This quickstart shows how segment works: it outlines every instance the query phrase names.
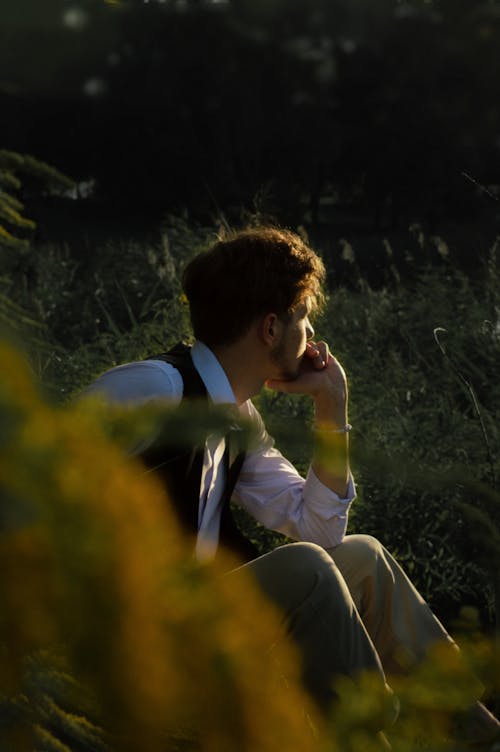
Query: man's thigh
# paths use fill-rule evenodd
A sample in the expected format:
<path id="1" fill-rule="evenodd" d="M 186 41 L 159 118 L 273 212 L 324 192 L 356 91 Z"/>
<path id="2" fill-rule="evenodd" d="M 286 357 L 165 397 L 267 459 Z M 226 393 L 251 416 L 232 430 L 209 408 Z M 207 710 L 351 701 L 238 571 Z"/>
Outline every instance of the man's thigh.
<path id="1" fill-rule="evenodd" d="M 341 575 L 328 552 L 316 544 L 308 543 L 292 543 L 278 548 L 244 565 L 230 574 L 237 577 L 239 572 L 252 574 L 263 592 L 287 614 L 297 608 L 314 593 L 320 580 L 329 579 L 334 583 L 342 600 L 350 600 L 350 595 Z"/>

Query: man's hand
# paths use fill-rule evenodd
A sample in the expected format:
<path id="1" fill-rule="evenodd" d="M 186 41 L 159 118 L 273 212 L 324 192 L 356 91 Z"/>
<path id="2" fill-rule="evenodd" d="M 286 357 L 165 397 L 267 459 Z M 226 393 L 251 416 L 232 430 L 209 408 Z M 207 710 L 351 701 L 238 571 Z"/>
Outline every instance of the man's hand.
<path id="1" fill-rule="evenodd" d="M 315 402 L 316 422 L 321 425 L 343 427 L 347 422 L 347 398 L 348 392 L 346 375 L 342 366 L 336 358 L 332 355 L 326 342 L 308 342 L 302 361 L 299 374 L 295 380 L 285 380 L 275 379 L 265 382 L 269 388 L 286 393 L 303 394 L 313 397 Z"/>
<path id="2" fill-rule="evenodd" d="M 266 383 L 270 388 L 284 392 L 310 395 L 314 400 L 316 426 L 319 430 L 312 466 L 318 479 L 342 498 L 346 495 L 350 476 L 348 450 L 349 443 L 348 434 L 342 431 L 348 422 L 347 406 L 348 392 L 346 375 L 341 364 L 330 352 L 326 342 L 308 342 L 297 378 L 292 380 L 270 380 Z M 320 430 L 325 428 L 325 434 Z"/>

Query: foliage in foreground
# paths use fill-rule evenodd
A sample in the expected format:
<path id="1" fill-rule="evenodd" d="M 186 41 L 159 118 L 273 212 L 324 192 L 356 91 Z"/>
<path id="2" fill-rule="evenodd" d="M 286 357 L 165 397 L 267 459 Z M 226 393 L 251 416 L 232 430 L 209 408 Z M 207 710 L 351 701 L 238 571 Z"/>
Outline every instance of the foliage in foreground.
<path id="1" fill-rule="evenodd" d="M 238 589 L 216 569 L 201 568 L 191 560 L 189 543 L 182 538 L 160 488 L 108 440 L 87 407 L 54 410 L 39 400 L 24 363 L 7 347 L 0 351 L 1 476 L 0 588 L 0 696 L 1 700 L 0 729 L 2 750 L 59 749 L 58 742 L 80 749 L 102 749 L 105 743 L 118 750 L 164 750 L 168 734 L 182 734 L 185 728 L 198 730 L 201 750 L 233 750 L 312 749 L 313 741 L 310 725 L 315 713 L 297 683 L 292 652 L 278 637 L 281 632 L 276 616 L 242 574 Z"/>
<path id="2" fill-rule="evenodd" d="M 367 676 L 355 683 L 346 679 L 338 683 L 339 704 L 328 725 L 321 722 L 300 686 L 296 656 L 283 637 L 279 619 L 242 573 L 238 588 L 216 568 L 195 565 L 160 488 L 107 437 L 98 413 L 86 404 L 54 409 L 40 400 L 24 361 L 4 344 L 0 350 L 0 481 L 0 567 L 3 575 L 0 587 L 0 746 L 4 752 L 84 752 L 124 751 L 273 752 L 284 750 L 328 752 L 378 749 L 377 729 L 384 723 L 385 707 L 379 684 Z M 452 715 L 477 697 L 478 687 L 466 663 L 447 650 L 439 650 L 409 678 L 392 681 L 402 703 L 401 719 L 389 733 L 395 750 L 460 750 L 450 739 Z M 500 673 L 500 664 L 490 645 L 474 639 L 466 655 L 490 692 Z M 149 425 L 137 426 L 136 414 L 116 421 L 122 443 Z"/>

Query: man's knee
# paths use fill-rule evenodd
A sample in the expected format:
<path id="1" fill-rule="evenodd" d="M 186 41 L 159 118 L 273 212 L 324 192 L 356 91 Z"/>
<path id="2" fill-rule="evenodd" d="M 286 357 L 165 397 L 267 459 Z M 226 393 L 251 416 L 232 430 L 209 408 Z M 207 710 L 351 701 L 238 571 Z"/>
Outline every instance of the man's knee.
<path id="1" fill-rule="evenodd" d="M 357 556 L 361 561 L 366 560 L 371 560 L 381 556 L 385 549 L 378 539 L 370 535 L 362 534 L 354 534 L 352 535 L 345 536 L 343 543 L 341 545 L 350 550 L 354 556 Z"/>
<path id="2" fill-rule="evenodd" d="M 320 577 L 329 577 L 340 578 L 340 573 L 332 559 L 325 549 L 313 543 L 299 542 L 281 546 L 270 553 L 273 569 L 285 572 L 291 581 L 300 582 L 307 580 L 315 581 Z"/>
<path id="3" fill-rule="evenodd" d="M 263 590 L 275 600 L 281 600 L 288 601 L 288 607 L 295 607 L 315 591 L 319 595 L 318 591 L 324 591 L 328 593 L 328 597 L 343 595 L 348 598 L 348 591 L 342 576 L 331 556 L 321 547 L 312 543 L 300 542 L 286 545 L 278 548 L 248 565 L 260 583 Z"/>
<path id="4" fill-rule="evenodd" d="M 349 580 L 351 576 L 356 576 L 356 579 L 372 576 L 376 572 L 388 569 L 388 553 L 379 540 L 370 535 L 356 534 L 346 536 L 341 544 L 334 549 L 328 551 L 344 576 Z"/>
<path id="5" fill-rule="evenodd" d="M 303 568 L 309 569 L 313 571 L 317 569 L 330 569 L 332 564 L 331 558 L 324 548 L 314 543 L 304 542 L 297 542 L 282 546 L 274 550 L 272 553 L 276 560 L 283 560 L 290 569 Z"/>

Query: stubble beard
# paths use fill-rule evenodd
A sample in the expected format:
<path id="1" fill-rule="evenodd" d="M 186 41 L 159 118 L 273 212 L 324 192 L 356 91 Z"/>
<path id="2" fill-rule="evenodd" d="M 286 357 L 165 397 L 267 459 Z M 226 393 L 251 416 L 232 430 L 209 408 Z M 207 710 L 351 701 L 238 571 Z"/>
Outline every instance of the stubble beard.
<path id="1" fill-rule="evenodd" d="M 282 341 L 270 355 L 271 360 L 278 370 L 279 374 L 276 378 L 286 381 L 292 381 L 298 378 L 300 371 L 300 361 L 292 368 L 287 361 L 286 347 L 284 347 L 284 343 Z"/>

